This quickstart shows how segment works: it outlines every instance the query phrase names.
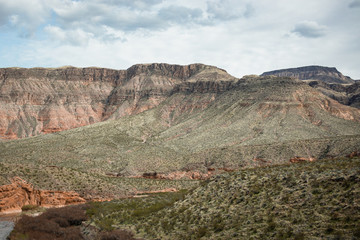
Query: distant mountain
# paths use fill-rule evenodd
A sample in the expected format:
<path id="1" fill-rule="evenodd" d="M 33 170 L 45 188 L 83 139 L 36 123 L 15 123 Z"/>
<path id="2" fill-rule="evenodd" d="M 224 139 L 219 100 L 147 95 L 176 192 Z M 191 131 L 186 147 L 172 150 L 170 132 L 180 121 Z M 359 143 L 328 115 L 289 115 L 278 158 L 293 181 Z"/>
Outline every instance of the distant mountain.
<path id="1" fill-rule="evenodd" d="M 0 69 L 0 139 L 14 139 L 61 131 L 111 119 L 116 119 L 128 115 L 136 114 L 155 107 L 169 96 L 175 87 L 188 87 L 195 82 L 199 82 L 199 89 L 203 85 L 202 81 L 214 81 L 213 90 L 217 91 L 217 87 L 221 88 L 221 82 L 232 81 L 236 79 L 219 68 L 199 64 L 193 64 L 185 66 L 164 64 L 137 64 L 126 70 L 118 70 L 99 68 L 83 68 L 65 67 L 52 69 L 46 68 L 34 68 L 30 69 L 18 68 L 6 68 Z M 186 82 L 184 86 L 179 85 Z"/>
<path id="2" fill-rule="evenodd" d="M 271 75 L 285 77 L 283 76 L 289 77 L 293 77 L 302 80 L 320 80 L 327 83 L 331 83 L 350 84 L 354 83 L 355 81 L 349 77 L 345 76 L 341 73 L 335 68 L 326 67 L 320 66 L 307 66 L 303 67 L 276 70 L 262 73 L 262 76 L 266 76 Z"/>
<path id="3" fill-rule="evenodd" d="M 360 132 L 360 110 L 343 105 L 327 97 L 305 83 L 288 77 L 256 76 L 243 77 L 245 78 L 226 81 L 219 81 L 215 78 L 204 79 L 200 77 L 194 82 L 188 80 L 175 85 L 163 101 L 147 111 L 70 130 L 13 141 L 0 141 L 0 157 L 3 163 L 48 166 L 76 169 L 82 172 L 93 172 L 101 174 L 112 173 L 117 176 L 143 176 L 143 174 L 156 172 L 162 174 L 177 173 L 181 175 L 189 171 L 193 171 L 207 173 L 208 169 L 236 169 L 251 166 L 277 164 L 287 162 L 294 156 L 322 158 L 345 155 L 360 149 L 360 137 L 356 134 Z M 206 71 L 215 72 L 218 77 L 217 68 L 209 68 L 193 76 L 207 75 Z M 143 101 L 150 98 L 144 95 Z M 27 181 L 26 176 L 20 176 Z"/>
<path id="4" fill-rule="evenodd" d="M 264 72 L 262 76 L 274 75 L 275 76 L 282 76 L 293 77 L 305 81 L 312 87 L 323 93 L 325 95 L 345 105 L 353 107 L 360 108 L 360 82 L 352 80 L 350 77 L 345 76 L 341 73 L 335 68 L 324 67 L 320 66 L 308 66 L 304 67 L 286 69 Z"/>

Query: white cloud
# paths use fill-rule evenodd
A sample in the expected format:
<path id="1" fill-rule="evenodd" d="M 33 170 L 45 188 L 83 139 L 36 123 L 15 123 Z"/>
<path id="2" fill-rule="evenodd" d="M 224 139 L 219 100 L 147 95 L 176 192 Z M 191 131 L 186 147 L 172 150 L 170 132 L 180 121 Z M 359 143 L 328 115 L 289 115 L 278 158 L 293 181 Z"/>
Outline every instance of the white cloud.
<path id="1" fill-rule="evenodd" d="M 293 32 L 301 36 L 309 38 L 315 38 L 322 37 L 326 35 L 327 27 L 322 25 L 320 25 L 316 22 L 312 21 L 303 21 L 299 23 L 297 23 L 292 31 Z"/>
<path id="2" fill-rule="evenodd" d="M 172 23 L 182 24 L 190 22 L 196 22 L 203 17 L 203 13 L 201 9 L 197 8 L 190 8 L 182 6 L 172 5 L 171 6 L 160 9 L 158 15 L 162 21 L 168 21 Z"/>
<path id="3" fill-rule="evenodd" d="M 360 0 L 353 0 L 350 4 L 349 2 L 349 7 L 352 8 L 360 8 Z"/>
<path id="4" fill-rule="evenodd" d="M 46 26 L 44 30 L 51 36 L 54 41 L 67 43 L 73 45 L 79 45 L 77 46 L 83 45 L 87 45 L 90 39 L 93 38 L 93 34 L 86 32 L 81 29 L 74 29 L 68 30 L 66 31 L 56 26 L 52 26 L 48 25 L 50 26 Z"/>
<path id="5" fill-rule="evenodd" d="M 130 7 L 134 9 L 146 9 L 153 6 L 157 5 L 163 2 L 163 0 L 102 0 L 96 2 L 101 2 L 108 5 L 117 6 L 123 6 Z"/>
<path id="6" fill-rule="evenodd" d="M 211 19 L 218 20 L 225 20 L 225 21 L 239 18 L 244 17 L 249 17 L 253 14 L 254 10 L 254 9 L 250 3 L 243 3 L 242 1 L 232 0 L 223 0 L 219 1 L 208 1 L 207 4 L 207 11 Z"/>
<path id="7" fill-rule="evenodd" d="M 280 68 L 294 67 L 314 64 L 333 66 L 346 70 L 345 74 L 355 78 L 360 78 L 359 62 L 360 48 L 358 42 L 360 32 L 355 23 L 360 21 L 360 16 L 354 8 L 358 1 L 318 0 L 298 0 L 294 1 L 282 0 L 267 1 L 231 0 L 103 0 L 74 1 L 70 0 L 35 0 L 31 2 L 23 0 L 0 1 L 0 66 L 9 66 L 13 65 L 29 67 L 35 66 L 54 67 L 63 65 L 86 66 L 95 66 L 124 69 L 135 63 L 152 62 L 164 62 L 182 64 L 197 62 L 219 66 L 237 77 L 250 73 L 260 74 L 265 71 Z M 33 33 L 32 39 L 12 39 L 11 35 Z M 13 48 L 8 48 L 9 43 Z"/>
<path id="8" fill-rule="evenodd" d="M 45 22 L 50 13 L 49 10 L 43 0 L 33 0 L 29 5 L 29 1 L 23 0 L 14 0 L 10 1 L 4 0 L 0 0 L 0 26 L 5 26 L 9 24 L 13 28 L 21 29 L 19 35 L 24 36 L 31 36 L 39 25 Z"/>

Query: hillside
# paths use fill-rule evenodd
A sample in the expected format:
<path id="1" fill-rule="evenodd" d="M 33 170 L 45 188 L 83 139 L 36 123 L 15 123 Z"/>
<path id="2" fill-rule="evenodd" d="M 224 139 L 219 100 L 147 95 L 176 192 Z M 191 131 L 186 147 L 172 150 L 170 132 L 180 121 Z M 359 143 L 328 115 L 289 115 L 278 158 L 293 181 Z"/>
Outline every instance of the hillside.
<path id="1" fill-rule="evenodd" d="M 155 172 L 165 178 L 173 179 L 183 176 L 187 178 L 201 178 L 212 174 L 212 171 L 232 170 L 247 167 L 285 163 L 295 156 L 321 158 L 343 156 L 360 149 L 359 131 L 360 110 L 345 106 L 327 97 L 300 81 L 289 78 L 266 77 L 246 77 L 235 82 L 191 81 L 178 85 L 167 99 L 154 108 L 135 115 L 125 116 L 117 120 L 111 120 L 61 132 L 17 140 L 0 142 L 0 161 L 6 169 L 22 169 L 20 177 L 42 189 L 73 188 L 79 192 L 84 193 L 89 189 L 96 193 L 103 181 L 107 189 L 120 189 L 114 181 L 122 182 L 124 178 L 111 178 L 111 185 L 105 174 L 130 177 L 138 177 Z M 3 184 L 19 170 L 14 170 L 2 175 Z M 58 179 L 55 181 L 44 181 L 45 176 Z M 121 187 L 125 192 L 129 192 L 129 187 Z"/>
<path id="2" fill-rule="evenodd" d="M 140 237 L 147 239 L 358 239 L 360 235 L 359 222 L 360 224 L 359 203 L 360 196 L 359 185 L 360 158 L 348 159 L 342 158 L 313 162 L 248 169 L 216 176 L 191 191 L 182 198 L 170 193 L 151 196 L 143 199 L 134 199 L 114 201 L 109 203 L 94 203 L 87 211 L 95 225 L 106 231 L 113 229 L 131 229 Z"/>
<path id="3" fill-rule="evenodd" d="M 21 239 L 25 236 L 37 239 L 97 239 L 135 239 L 133 233 L 137 239 L 275 239 L 356 239 L 360 238 L 360 231 L 358 227 L 360 222 L 359 205 L 360 193 L 359 186 L 360 158 L 339 158 L 291 164 L 253 168 L 215 176 L 195 188 L 168 193 L 146 194 L 139 198 L 132 198 L 116 200 L 109 202 L 96 202 L 83 206 L 49 210 L 44 214 L 37 217 L 23 217 L 16 225 L 9 239 Z"/>

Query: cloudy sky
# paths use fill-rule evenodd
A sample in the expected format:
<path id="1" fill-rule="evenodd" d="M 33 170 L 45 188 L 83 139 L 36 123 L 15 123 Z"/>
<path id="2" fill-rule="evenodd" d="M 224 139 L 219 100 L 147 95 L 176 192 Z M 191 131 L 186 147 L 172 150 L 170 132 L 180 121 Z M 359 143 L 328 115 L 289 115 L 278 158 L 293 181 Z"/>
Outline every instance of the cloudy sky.
<path id="1" fill-rule="evenodd" d="M 0 0 L 0 67 L 57 67 L 67 65 L 82 67 L 94 66 L 118 69 L 125 69 L 136 63 L 144 63 L 161 62 L 177 64 L 204 63 L 226 69 L 229 73 L 237 77 L 249 74 L 260 74 L 264 71 L 310 65 L 319 65 L 335 67 L 344 74 L 356 79 L 360 79 L 360 0 L 196 0 L 39 0 Z"/>

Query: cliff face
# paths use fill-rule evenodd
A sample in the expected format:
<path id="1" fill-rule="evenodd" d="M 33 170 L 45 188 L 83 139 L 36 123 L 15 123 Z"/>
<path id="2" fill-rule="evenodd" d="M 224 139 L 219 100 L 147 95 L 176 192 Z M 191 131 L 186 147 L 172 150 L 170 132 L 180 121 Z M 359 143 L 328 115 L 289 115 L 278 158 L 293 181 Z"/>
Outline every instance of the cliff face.
<path id="1" fill-rule="evenodd" d="M 66 205 L 73 204 L 85 203 L 85 200 L 82 198 L 75 192 L 50 191 L 46 190 L 38 190 L 34 189 L 32 185 L 27 183 L 23 180 L 17 177 L 13 178 L 11 184 L 7 185 L 0 186 L 0 213 L 3 212 L 20 211 L 23 206 L 28 205 L 34 205 L 48 207 L 62 206 Z"/>
<path id="2" fill-rule="evenodd" d="M 325 95 L 341 103 L 342 104 L 357 108 L 360 108 L 360 82 L 355 81 L 348 77 L 343 75 L 335 68 L 331 68 L 319 66 L 308 66 L 306 67 L 294 68 L 278 70 L 265 72 L 261 75 L 265 76 L 267 75 L 284 76 L 291 77 L 306 81 L 310 86 L 316 89 Z"/>
<path id="3" fill-rule="evenodd" d="M 318 81 L 309 81 L 309 85 L 314 88 L 316 89 L 325 95 L 341 103 L 342 104 L 357 108 L 360 108 L 360 82 L 356 82 L 353 84 L 348 85 L 340 84 L 329 84 L 324 82 Z"/>
<path id="4" fill-rule="evenodd" d="M 0 139 L 13 139 L 55 132 L 91 124 L 109 119 L 117 119 L 126 115 L 136 114 L 157 106 L 171 94 L 176 86 L 187 81 L 197 82 L 210 75 L 212 81 L 236 80 L 221 69 L 200 64 L 194 64 L 185 66 L 164 64 L 140 64 L 133 66 L 126 70 L 117 70 L 98 68 L 81 68 L 67 67 L 54 69 L 36 68 L 31 69 L 13 68 L 0 69 Z M 212 91 L 216 90 L 212 85 L 198 85 L 199 91 L 207 91 L 206 87 L 210 87 Z"/>
<path id="5" fill-rule="evenodd" d="M 0 140 L 20 138 L 61 131 L 111 119 L 118 119 L 124 116 L 136 114 L 155 107 L 166 100 L 171 102 L 163 110 L 163 117 L 171 122 L 184 112 L 191 112 L 197 109 L 204 109 L 219 94 L 233 89 L 239 81 L 221 69 L 201 64 L 191 64 L 186 66 L 155 63 L 153 64 L 141 64 L 135 65 L 126 70 L 118 70 L 99 68 L 82 68 L 66 67 L 53 69 L 39 68 L 26 69 L 20 68 L 10 68 L 0 69 Z M 310 85 L 326 95 L 344 104 L 356 107 L 360 106 L 360 99 L 359 84 L 345 85 L 328 82 L 335 82 L 348 83 L 354 81 L 344 76 L 334 68 L 313 66 L 299 68 L 280 70 L 264 73 L 263 75 L 289 76 L 301 79 L 317 79 L 318 84 L 308 81 Z M 200 94 L 195 97 L 185 97 L 190 94 Z"/>
<path id="6" fill-rule="evenodd" d="M 351 84 L 355 81 L 348 77 L 341 74 L 336 68 L 332 68 L 319 66 L 306 66 L 304 67 L 284 69 L 266 72 L 262 74 L 263 76 L 268 75 L 273 75 L 283 77 L 293 77 L 302 80 L 320 80 L 327 83 L 332 83 Z"/>
<path id="7" fill-rule="evenodd" d="M 49 133 L 86 125 L 103 120 L 103 110 L 109 95 L 114 87 L 122 81 L 126 76 L 126 72 L 113 70 L 92 68 L 84 69 L 71 68 L 55 69 L 19 69 L 12 68 L 8 69 L 0 69 L 0 136 L 4 139 L 11 139 L 37 135 L 44 133 Z"/>

